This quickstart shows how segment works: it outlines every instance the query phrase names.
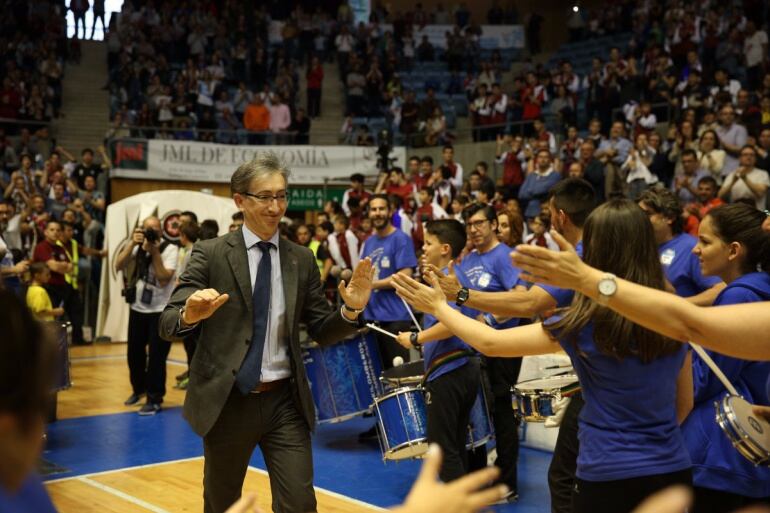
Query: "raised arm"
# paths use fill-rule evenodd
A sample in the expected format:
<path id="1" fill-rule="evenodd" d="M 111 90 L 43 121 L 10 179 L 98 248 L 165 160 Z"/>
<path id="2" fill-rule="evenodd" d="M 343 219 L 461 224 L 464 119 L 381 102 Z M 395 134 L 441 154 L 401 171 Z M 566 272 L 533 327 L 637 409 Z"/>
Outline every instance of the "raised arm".
<path id="1" fill-rule="evenodd" d="M 467 343 L 482 353 L 489 356 L 511 357 L 546 354 L 560 350 L 559 346 L 542 327 L 541 323 L 503 330 L 497 330 L 466 316 L 449 306 L 437 283 L 433 273 L 428 272 L 426 278 L 433 287 L 429 287 L 406 276 L 401 275 L 394 277 L 393 282 L 397 294 L 417 309 L 433 315 L 453 333 Z"/>
<path id="2" fill-rule="evenodd" d="M 617 291 L 609 300 L 607 306 L 635 323 L 681 342 L 693 341 L 707 348 L 726 355 L 753 360 L 770 360 L 770 341 L 766 335 L 770 330 L 770 302 L 712 307 L 699 307 L 676 295 L 635 284 L 616 277 Z M 521 245 L 517 247 L 513 257 L 515 262 L 525 273 L 525 277 L 534 281 L 576 290 L 594 299 L 598 297 L 598 283 L 604 276 L 603 272 L 589 266 L 582 261 L 563 237 L 552 231 L 553 236 L 564 251 L 557 252 L 538 247 Z"/>

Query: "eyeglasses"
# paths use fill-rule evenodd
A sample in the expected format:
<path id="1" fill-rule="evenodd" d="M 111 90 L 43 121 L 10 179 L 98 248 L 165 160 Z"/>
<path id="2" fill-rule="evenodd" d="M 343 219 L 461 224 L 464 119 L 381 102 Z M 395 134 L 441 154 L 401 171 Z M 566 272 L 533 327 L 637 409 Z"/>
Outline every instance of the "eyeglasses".
<path id="1" fill-rule="evenodd" d="M 270 203 L 274 200 L 280 204 L 284 204 L 288 202 L 288 196 L 285 192 L 274 195 L 270 194 L 257 194 L 246 192 L 242 195 L 254 198 L 258 203 L 266 205 Z"/>
<path id="2" fill-rule="evenodd" d="M 486 220 L 481 220 L 473 222 L 470 222 L 466 223 L 466 229 L 469 230 L 476 229 L 480 229 L 486 223 L 490 221 L 485 219 Z"/>

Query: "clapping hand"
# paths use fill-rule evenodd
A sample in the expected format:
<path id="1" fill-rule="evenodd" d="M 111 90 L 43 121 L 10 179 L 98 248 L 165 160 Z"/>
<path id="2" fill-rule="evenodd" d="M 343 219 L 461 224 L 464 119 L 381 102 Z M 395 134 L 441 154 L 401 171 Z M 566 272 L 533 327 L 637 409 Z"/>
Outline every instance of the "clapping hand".
<path id="1" fill-rule="evenodd" d="M 358 263 L 348 284 L 341 280 L 338 289 L 340 296 L 345 304 L 352 309 L 360 310 L 365 308 L 368 302 L 371 293 L 375 270 L 370 258 L 365 258 Z"/>
<path id="2" fill-rule="evenodd" d="M 472 473 L 448 483 L 442 483 L 437 478 L 442 459 L 441 451 L 438 445 L 432 444 L 428 451 L 419 475 L 403 505 L 394 509 L 393 513 L 473 513 L 493 503 L 503 497 L 509 491 L 505 485 L 500 485 L 489 488 L 483 488 L 499 475 L 499 470 L 495 467 L 489 467 Z"/>
<path id="3" fill-rule="evenodd" d="M 396 291 L 399 296 L 410 304 L 414 309 L 433 315 L 444 302 L 445 304 L 447 300 L 438 283 L 438 278 L 434 272 L 428 271 L 424 277 L 429 286 L 420 283 L 408 276 L 400 273 L 397 273 L 392 276 L 392 282 Z"/>
<path id="4" fill-rule="evenodd" d="M 423 268 L 423 274 L 432 273 L 435 277 L 440 288 L 448 300 L 455 301 L 458 293 L 462 287 L 456 275 L 454 268 L 454 263 L 450 262 L 448 268 L 448 274 L 445 275 L 439 268 L 431 264 L 426 264 Z"/>
<path id="5" fill-rule="evenodd" d="M 523 270 L 522 278 L 527 280 L 565 288 L 576 288 L 585 274 L 586 267 L 569 242 L 554 230 L 550 230 L 551 235 L 562 250 L 558 252 L 533 245 L 519 245 L 511 254 L 514 265 Z"/>

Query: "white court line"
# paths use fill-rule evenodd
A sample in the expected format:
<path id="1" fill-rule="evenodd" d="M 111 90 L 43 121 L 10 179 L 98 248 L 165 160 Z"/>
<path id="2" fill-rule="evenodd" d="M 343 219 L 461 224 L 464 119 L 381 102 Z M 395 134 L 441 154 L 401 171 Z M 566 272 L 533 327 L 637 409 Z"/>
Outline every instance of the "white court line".
<path id="1" fill-rule="evenodd" d="M 141 465 L 121 468 L 73 476 L 50 480 L 44 481 L 45 484 L 79 479 L 80 478 L 87 478 L 120 472 L 129 471 L 166 465 L 197 460 L 203 459 L 202 455 L 197 457 L 193 457 L 167 461 Z"/>
<path id="2" fill-rule="evenodd" d="M 97 356 L 93 356 L 73 357 L 69 359 L 73 363 L 93 361 L 106 360 L 125 360 L 126 355 L 101 355 Z M 167 359 L 167 364 L 175 365 L 180 366 L 187 366 L 187 362 L 175 359 Z"/>
<path id="3" fill-rule="evenodd" d="M 76 480 L 120 498 L 128 502 L 141 507 L 154 513 L 170 513 L 169 511 L 149 503 L 131 495 L 114 488 L 92 480 L 86 477 L 80 477 Z"/>
<path id="4" fill-rule="evenodd" d="M 144 502 L 139 499 L 126 494 L 120 491 L 92 480 L 89 478 L 93 477 L 121 472 L 173 464 L 203 459 L 204 456 L 194 457 L 148 464 L 116 469 L 44 481 L 44 484 L 63 482 L 75 480 L 80 481 L 118 496 L 157 513 L 170 513 L 165 510 Z M 386 509 L 348 496 L 319 487 L 314 486 L 315 490 L 336 498 L 350 502 L 357 505 L 381 511 L 385 511 Z M 264 475 L 268 475 L 267 471 L 251 466 L 247 469 Z"/>
<path id="5" fill-rule="evenodd" d="M 314 486 L 314 489 L 319 492 L 322 492 L 336 498 L 348 501 L 361 506 L 385 512 L 386 508 L 382 508 L 372 504 L 344 495 L 325 489 L 320 487 Z M 269 475 L 267 471 L 251 466 L 247 469 L 264 475 Z"/>

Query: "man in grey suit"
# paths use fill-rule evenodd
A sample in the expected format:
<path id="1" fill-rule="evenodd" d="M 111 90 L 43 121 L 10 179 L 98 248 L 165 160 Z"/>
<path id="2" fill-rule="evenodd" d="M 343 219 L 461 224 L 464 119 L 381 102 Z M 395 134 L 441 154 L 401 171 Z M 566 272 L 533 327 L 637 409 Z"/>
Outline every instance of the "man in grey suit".
<path id="1" fill-rule="evenodd" d="M 374 270 L 368 258 L 360 262 L 348 284 L 341 283 L 339 291 L 344 303 L 340 310 L 330 311 L 322 289 L 318 267 L 311 250 L 280 238 L 277 227 L 287 208 L 288 169 L 273 153 L 266 153 L 239 167 L 231 177 L 231 193 L 246 222 L 240 230 L 195 245 L 189 262 L 160 319 L 161 336 L 175 339 L 197 329 L 198 345 L 190 367 L 190 379 L 183 414 L 204 442 L 204 491 L 205 513 L 223 513 L 240 495 L 250 456 L 257 444 L 262 451 L 270 478 L 273 512 L 280 513 L 315 512 L 310 435 L 315 421 L 314 407 L 299 347 L 299 321 L 304 322 L 313 340 L 324 346 L 352 335 L 360 326 L 358 316 L 368 303 Z"/>

